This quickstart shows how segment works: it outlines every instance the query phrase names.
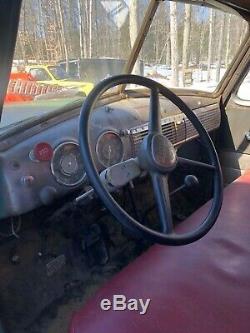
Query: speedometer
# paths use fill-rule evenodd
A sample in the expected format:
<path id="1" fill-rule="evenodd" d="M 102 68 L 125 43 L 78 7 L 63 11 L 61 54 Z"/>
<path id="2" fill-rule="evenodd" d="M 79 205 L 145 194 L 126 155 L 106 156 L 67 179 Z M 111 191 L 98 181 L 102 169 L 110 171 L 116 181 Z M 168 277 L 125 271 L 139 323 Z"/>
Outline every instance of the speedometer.
<path id="1" fill-rule="evenodd" d="M 65 142 L 57 146 L 54 152 L 53 157 L 51 163 L 51 170 L 57 181 L 57 182 L 66 186 L 75 186 L 79 184 L 84 180 L 85 174 L 84 168 L 82 160 L 80 153 L 79 145 L 77 143 L 69 141 L 70 142 Z"/>
<path id="2" fill-rule="evenodd" d="M 105 167 L 108 167 L 122 161 L 124 154 L 124 149 L 122 140 L 118 134 L 114 132 L 110 131 L 109 131 L 102 134 L 101 135 L 98 139 L 96 146 L 96 151 L 99 162 Z"/>

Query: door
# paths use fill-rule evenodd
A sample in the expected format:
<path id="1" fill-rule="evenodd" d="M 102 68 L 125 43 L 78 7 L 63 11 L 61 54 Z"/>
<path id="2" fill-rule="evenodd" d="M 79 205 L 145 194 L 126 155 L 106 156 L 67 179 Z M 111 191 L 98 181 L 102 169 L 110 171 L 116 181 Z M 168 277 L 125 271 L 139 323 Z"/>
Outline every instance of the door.
<path id="1" fill-rule="evenodd" d="M 222 128 L 220 140 L 220 156 L 226 182 L 229 182 L 236 178 L 247 170 L 250 170 L 250 70 L 240 84 L 239 89 L 234 92 L 231 97 L 230 100 L 222 114 Z"/>

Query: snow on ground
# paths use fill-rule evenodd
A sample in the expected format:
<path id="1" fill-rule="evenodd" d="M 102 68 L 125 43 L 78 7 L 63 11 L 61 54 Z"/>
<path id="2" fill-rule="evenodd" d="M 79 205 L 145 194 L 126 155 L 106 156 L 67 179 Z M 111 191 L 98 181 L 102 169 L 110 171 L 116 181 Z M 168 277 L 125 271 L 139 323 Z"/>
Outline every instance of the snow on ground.
<path id="1" fill-rule="evenodd" d="M 250 81 L 246 82 L 245 84 L 245 82 L 242 84 L 239 90 L 237 95 L 240 99 L 248 101 L 250 101 Z"/>
<path id="2" fill-rule="evenodd" d="M 238 92 L 237 96 L 241 99 L 243 100 L 250 101 L 250 71 L 249 73 L 246 77 L 239 89 Z"/>
<path id="3" fill-rule="evenodd" d="M 190 89 L 194 89 L 207 91 L 211 92 L 214 91 L 218 83 L 217 83 L 215 79 L 216 75 L 216 69 L 212 67 L 211 72 L 211 80 L 207 81 L 207 74 L 208 74 L 207 70 L 197 69 L 192 70 L 192 76 L 193 80 L 192 84 L 185 85 L 185 88 Z M 144 68 L 144 76 L 148 77 L 168 87 L 175 87 L 171 83 L 171 69 L 165 65 L 155 65 L 151 66 L 145 65 Z M 180 82 L 179 87 L 183 87 L 181 80 L 182 76 L 182 72 L 183 71 L 179 70 L 179 80 Z M 221 68 L 220 75 L 220 80 L 226 72 L 225 68 Z"/>

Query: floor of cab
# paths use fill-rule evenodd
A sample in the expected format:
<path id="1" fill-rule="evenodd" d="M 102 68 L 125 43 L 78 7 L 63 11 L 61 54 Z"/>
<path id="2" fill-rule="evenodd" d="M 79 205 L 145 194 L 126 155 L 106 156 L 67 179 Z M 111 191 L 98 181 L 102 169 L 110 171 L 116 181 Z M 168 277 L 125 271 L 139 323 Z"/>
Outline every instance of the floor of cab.
<path id="1" fill-rule="evenodd" d="M 93 208 L 93 202 L 87 209 L 61 214 L 58 220 L 53 216 L 47 224 L 47 229 L 32 226 L 37 217 L 31 216 L 31 227 L 18 234 L 19 238 L 14 238 L 2 244 L 0 254 L 0 264 L 2 268 L 0 272 L 0 304 L 1 314 L 8 328 L 7 333 L 67 333 L 69 325 L 73 312 L 82 307 L 89 298 L 108 280 L 137 257 L 150 246 L 149 242 L 131 236 L 121 226 L 107 211 L 104 215 L 96 220 L 96 212 L 98 208 Z M 137 184 L 136 189 L 133 193 L 138 215 L 143 216 L 147 211 L 147 216 L 144 222 L 154 227 L 157 220 L 155 212 L 152 208 L 152 191 L 145 192 L 145 188 L 150 188 L 144 180 L 141 184 Z M 109 260 L 104 262 L 95 262 L 92 252 L 98 254 L 99 248 L 90 249 L 91 255 L 86 252 L 86 244 L 82 244 L 85 236 L 93 226 L 101 231 L 101 237 L 107 245 Z M 190 193 L 189 200 L 181 192 L 172 199 L 174 220 L 180 221 L 197 209 L 198 202 L 194 206 L 194 193 Z M 123 193 L 120 204 L 129 211 L 133 208 L 129 200 L 131 194 Z M 52 264 L 52 271 L 50 266 L 56 259 L 56 265 Z M 65 263 L 60 262 L 64 255 Z M 142 196 L 144 204 L 140 204 Z M 103 212 L 103 205 L 99 210 Z"/>
<path id="2" fill-rule="evenodd" d="M 86 252 L 76 253 L 71 242 L 77 241 L 63 236 L 52 230 L 47 240 L 48 244 L 46 252 L 41 253 L 41 236 L 36 228 L 24 230 L 17 239 L 8 240 L 1 245 L 0 258 L 0 295 L 1 319 L 7 328 L 6 332 L 15 333 L 66 333 L 68 329 L 70 320 L 73 312 L 84 304 L 87 299 L 103 284 L 141 253 L 145 247 L 144 242 L 137 242 L 121 230 L 120 225 L 108 214 L 104 219 L 103 224 L 108 225 L 110 239 L 106 241 L 108 245 L 109 259 L 105 264 L 90 261 Z M 63 252 L 66 258 L 65 263 L 48 274 L 48 267 L 55 258 L 60 258 Z"/>

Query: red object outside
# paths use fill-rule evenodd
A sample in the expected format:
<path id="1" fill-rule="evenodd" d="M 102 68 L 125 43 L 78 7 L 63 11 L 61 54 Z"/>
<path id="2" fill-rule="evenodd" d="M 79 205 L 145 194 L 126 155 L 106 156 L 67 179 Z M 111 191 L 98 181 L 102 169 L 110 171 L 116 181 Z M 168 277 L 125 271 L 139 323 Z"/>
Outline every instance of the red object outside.
<path id="1" fill-rule="evenodd" d="M 28 96 L 17 94 L 11 93 L 7 93 L 5 99 L 5 101 L 3 102 L 7 103 L 18 102 L 31 101 L 33 100 L 33 96 Z"/>
<path id="2" fill-rule="evenodd" d="M 37 144 L 36 144 L 33 150 L 33 152 L 35 160 L 42 161 L 50 161 L 53 155 L 53 149 L 49 143 L 45 142 L 41 142 Z"/>
<path id="3" fill-rule="evenodd" d="M 19 72 L 15 73 L 11 73 L 10 76 L 9 80 L 19 80 L 17 79 L 26 81 L 28 80 L 29 81 L 35 81 L 34 77 L 32 77 L 32 75 L 28 73 L 24 72 Z"/>
<path id="4" fill-rule="evenodd" d="M 60 86 L 56 85 L 42 84 L 38 82 L 29 74 L 25 72 L 21 72 L 17 73 L 11 73 L 9 82 L 7 92 L 5 99 L 5 103 L 32 101 L 37 95 L 46 94 L 52 92 L 56 92 L 62 89 Z"/>
<path id="5" fill-rule="evenodd" d="M 20 102 L 31 101 L 33 100 L 33 96 L 31 95 L 16 93 L 11 92 L 7 92 L 6 96 L 5 97 L 5 101 L 3 102 L 7 103 Z M 15 73 L 11 73 L 10 76 L 9 81 L 14 81 L 18 80 L 27 81 L 35 81 L 31 74 L 24 72 L 19 72 Z"/>

